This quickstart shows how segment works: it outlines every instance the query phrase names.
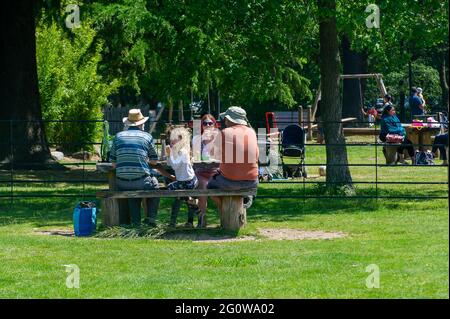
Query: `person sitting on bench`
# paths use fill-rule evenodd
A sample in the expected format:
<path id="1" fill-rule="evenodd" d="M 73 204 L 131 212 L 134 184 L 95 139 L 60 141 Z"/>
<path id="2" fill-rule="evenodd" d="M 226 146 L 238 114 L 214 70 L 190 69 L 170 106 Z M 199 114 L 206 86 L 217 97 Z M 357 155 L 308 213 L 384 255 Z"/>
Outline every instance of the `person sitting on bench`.
<path id="1" fill-rule="evenodd" d="M 449 137 L 448 132 L 446 133 L 437 135 L 436 134 L 434 143 L 432 147 L 432 152 L 436 155 L 437 150 L 439 150 L 440 155 L 440 159 L 443 160 L 442 166 L 443 165 L 448 165 L 447 151 L 446 148 L 448 148 Z"/>
<path id="2" fill-rule="evenodd" d="M 201 134 L 194 136 L 192 141 L 193 149 L 193 157 L 208 162 L 213 158 L 213 148 L 216 135 L 220 133 L 217 127 L 217 122 L 214 116 L 210 114 L 205 114 L 201 119 Z M 198 189 L 206 189 L 209 180 L 217 173 L 217 167 L 210 167 L 204 168 L 200 167 L 195 169 L 195 175 L 197 176 L 199 183 Z M 200 212 L 198 218 L 198 228 L 204 228 L 207 224 L 206 220 L 207 202 L 207 196 L 202 196 L 198 198 L 198 204 Z"/>
<path id="3" fill-rule="evenodd" d="M 395 108 L 391 104 L 387 104 L 384 109 L 381 118 L 381 128 L 380 132 L 379 137 L 382 142 L 390 142 L 388 135 L 398 135 L 403 136 L 401 143 L 397 150 L 398 156 L 398 162 L 403 164 L 407 164 L 404 158 L 403 151 L 406 149 L 411 159 L 414 159 L 414 150 L 412 144 L 410 140 L 406 138 L 406 134 L 405 130 L 401 124 L 400 121 L 396 115 Z"/>
<path id="4" fill-rule="evenodd" d="M 220 118 L 224 120 L 226 128 L 221 131 L 221 134 L 217 135 L 214 142 L 214 156 L 221 161 L 219 168 L 218 174 L 214 175 L 208 183 L 207 188 L 212 189 L 237 190 L 257 188 L 258 182 L 258 164 L 259 150 L 255 131 L 251 128 L 246 116 L 245 110 L 236 106 L 232 106 L 225 112 L 220 114 Z M 221 204 L 221 198 L 217 197 L 211 197 L 220 210 Z M 246 208 L 250 206 L 248 201 L 253 200 L 247 197 L 247 203 L 244 202 Z"/>
<path id="5" fill-rule="evenodd" d="M 170 190 L 195 189 L 198 187 L 198 180 L 194 172 L 190 156 L 191 152 L 190 142 L 190 134 L 187 128 L 181 127 L 171 129 L 170 136 L 170 146 L 166 146 L 167 162 L 174 170 L 176 180 L 166 187 Z M 197 200 L 190 198 L 176 198 L 172 206 L 170 222 L 170 227 L 176 227 L 177 219 L 181 204 L 185 199 L 188 204 L 188 220 L 185 226 L 188 227 L 193 227 L 194 214 L 198 212 Z"/>
<path id="6" fill-rule="evenodd" d="M 118 190 L 150 190 L 158 188 L 158 182 L 153 171 L 148 164 L 157 165 L 158 156 L 154 146 L 153 137 L 148 133 L 144 131 L 144 124 L 149 118 L 143 116 L 140 109 L 130 109 L 127 117 L 122 118 L 127 130 L 118 133 L 115 137 L 113 141 L 110 153 L 110 160 L 116 170 L 116 183 Z M 152 226 L 156 226 L 156 217 L 159 206 L 159 198 L 147 198 L 147 216 L 145 220 L 146 224 Z M 131 222 L 135 225 L 140 225 L 141 221 L 141 216 L 140 212 L 141 206 L 141 198 L 131 198 L 127 200 L 131 216 Z"/>

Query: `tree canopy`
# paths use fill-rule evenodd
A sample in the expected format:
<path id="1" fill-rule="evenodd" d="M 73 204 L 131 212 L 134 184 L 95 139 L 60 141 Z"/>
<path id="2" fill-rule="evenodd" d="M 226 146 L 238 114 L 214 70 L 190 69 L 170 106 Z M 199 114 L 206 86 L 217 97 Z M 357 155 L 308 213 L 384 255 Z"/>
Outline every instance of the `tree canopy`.
<path id="1" fill-rule="evenodd" d="M 2 72 L 6 80 L 0 84 L 5 103 L 15 112 L 2 113 L 2 118 L 25 118 L 34 120 L 35 141 L 43 145 L 46 138 L 38 123 L 43 114 L 46 119 L 66 118 L 71 114 L 82 120 L 94 118 L 104 104 L 150 104 L 156 106 L 157 102 L 177 101 L 186 107 L 192 96 L 205 100 L 211 92 L 220 94 L 224 107 L 234 104 L 243 105 L 252 119 L 262 121 L 264 110 L 293 108 L 298 105 L 310 105 L 321 80 L 321 67 L 329 62 L 320 59 L 320 39 L 319 26 L 324 17 L 335 16 L 339 50 L 343 51 L 342 40 L 348 41 L 346 50 L 362 54 L 367 71 L 385 74 L 389 80 L 398 81 L 412 75 L 411 84 L 431 89 L 424 94 L 445 108 L 448 103 L 448 0 L 383 0 L 378 3 L 380 23 L 379 28 L 367 27 L 366 21 L 371 12 L 366 10 L 370 1 L 336 0 L 336 6 L 328 7 L 322 2 L 307 0 L 99 0 L 44 0 L 31 4 L 26 0 L 8 0 L 2 14 L 4 25 L 1 36 L 6 47 L 2 52 Z M 81 28 L 67 28 L 68 5 L 79 5 Z M 42 148 L 44 155 L 35 150 L 22 158 L 49 158 L 47 146 Z M 398 83 L 385 83 L 393 94 L 401 94 L 406 88 Z M 4 135 L 9 134 L 6 127 L 0 127 Z M 10 155 L 3 151 L 1 161 Z M 26 23 L 30 28 L 19 28 Z M 344 71 L 339 63 L 339 73 Z M 415 70 L 409 72 L 408 65 Z M 35 51 L 36 34 L 38 43 Z M 90 106 L 94 111 L 86 111 Z"/>

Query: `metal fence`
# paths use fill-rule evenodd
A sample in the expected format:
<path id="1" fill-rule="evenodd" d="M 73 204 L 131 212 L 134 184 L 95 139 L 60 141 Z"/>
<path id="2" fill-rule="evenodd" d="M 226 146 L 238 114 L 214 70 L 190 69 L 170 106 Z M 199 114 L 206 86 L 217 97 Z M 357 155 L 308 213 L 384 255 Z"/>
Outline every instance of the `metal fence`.
<path id="1" fill-rule="evenodd" d="M 267 198 L 283 199 L 288 198 L 305 200 L 310 198 L 339 199 L 448 199 L 448 166 L 434 165 L 421 166 L 399 165 L 394 166 L 385 164 L 382 150 L 383 146 L 393 145 L 380 142 L 378 138 L 377 125 L 370 127 L 368 122 L 354 122 L 375 131 L 361 141 L 349 140 L 345 143 L 349 160 L 349 164 L 333 164 L 339 166 L 346 165 L 355 173 L 353 183 L 357 189 L 356 195 L 349 196 L 341 193 L 331 194 L 322 191 L 322 186 L 329 183 L 317 176 L 312 176 L 289 179 L 281 179 L 273 181 L 262 181 L 261 184 L 281 185 L 277 188 L 264 187 L 257 197 L 262 199 Z M 86 158 L 83 152 L 90 146 L 101 146 L 102 141 L 85 141 L 75 140 L 71 142 L 80 145 L 83 156 L 80 160 L 62 160 L 58 164 L 68 168 L 77 168 L 64 171 L 56 170 L 51 168 L 44 170 L 21 170 L 16 167 L 13 158 L 7 168 L 0 166 L 0 198 L 13 204 L 15 199 L 24 198 L 71 198 L 84 199 L 95 198 L 95 188 L 107 187 L 108 181 L 105 173 L 95 172 L 97 158 L 91 159 Z M 327 165 L 324 155 L 326 144 L 319 144 L 311 140 L 305 142 L 305 159 L 304 166 L 311 172 L 322 166 L 331 167 L 331 163 Z M 354 163 L 355 148 L 372 149 L 364 154 L 369 156 L 366 163 Z M 411 180 L 411 176 L 407 175 L 400 178 L 386 178 L 386 174 L 395 173 L 402 176 L 401 170 L 413 170 L 416 177 Z M 9 140 L 1 140 L 2 147 L 8 147 L 12 152 L 18 144 L 10 133 Z M 100 123 L 104 120 L 96 121 L 57 121 L 62 123 L 75 122 L 79 125 L 87 125 L 87 123 Z M 1 125 L 10 125 L 11 129 L 16 123 L 26 121 L 2 120 Z M 47 141 L 47 145 L 54 148 L 62 144 L 61 141 Z M 265 122 L 251 122 L 254 128 L 260 127 L 265 128 Z M 415 143 L 412 147 L 430 147 L 434 144 Z M 51 191 L 41 185 L 53 185 L 55 189 Z M 160 151 L 161 145 L 156 135 L 156 145 Z M 403 189 L 391 191 L 400 185 L 404 185 Z M 50 122 L 56 121 L 42 121 L 41 125 L 45 125 Z M 288 187 L 289 191 L 279 191 L 284 187 Z M 119 125 L 122 121 L 113 121 Z M 307 125 L 312 123 L 303 122 Z"/>

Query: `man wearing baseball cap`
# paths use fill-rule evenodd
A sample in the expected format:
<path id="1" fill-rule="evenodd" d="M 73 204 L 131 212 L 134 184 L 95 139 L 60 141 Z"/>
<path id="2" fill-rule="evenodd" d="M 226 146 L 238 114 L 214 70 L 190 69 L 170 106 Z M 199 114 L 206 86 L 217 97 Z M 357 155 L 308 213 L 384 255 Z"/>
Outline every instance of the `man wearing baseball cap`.
<path id="1" fill-rule="evenodd" d="M 123 117 L 123 123 L 128 129 L 117 134 L 114 139 L 110 154 L 110 159 L 116 171 L 116 185 L 119 190 L 149 190 L 158 188 L 158 181 L 154 176 L 154 171 L 150 168 L 150 164 L 156 165 L 158 158 L 154 145 L 153 138 L 150 134 L 144 131 L 144 126 L 148 118 L 143 116 L 140 109 L 130 109 L 127 117 Z M 159 198 L 147 198 L 147 213 L 146 223 L 152 226 L 156 225 L 156 217 L 159 204 Z M 140 225 L 141 221 L 141 216 L 140 212 L 141 206 L 141 198 L 128 199 L 128 204 L 130 211 L 132 224 Z"/>
<path id="2" fill-rule="evenodd" d="M 214 151 L 215 157 L 220 160 L 219 173 L 211 178 L 206 188 L 213 189 L 236 190 L 256 188 L 258 184 L 258 162 L 259 152 L 256 135 L 255 131 L 251 128 L 248 120 L 246 116 L 246 111 L 240 107 L 236 106 L 232 106 L 225 112 L 220 114 L 220 119 L 223 119 L 226 127 L 221 132 L 215 140 Z M 221 198 L 216 197 L 212 198 L 220 208 L 221 203 Z"/>
<path id="3" fill-rule="evenodd" d="M 411 91 L 411 95 L 409 99 L 409 104 L 411 112 L 411 117 L 413 120 L 415 115 L 424 115 L 424 105 L 423 101 L 418 95 L 419 92 L 416 87 L 412 87 Z"/>

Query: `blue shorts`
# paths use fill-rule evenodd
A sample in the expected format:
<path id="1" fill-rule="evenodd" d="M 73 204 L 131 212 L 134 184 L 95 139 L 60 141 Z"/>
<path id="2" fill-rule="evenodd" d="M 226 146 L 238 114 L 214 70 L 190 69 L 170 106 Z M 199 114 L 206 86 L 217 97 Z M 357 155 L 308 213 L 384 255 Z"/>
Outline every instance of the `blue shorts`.
<path id="1" fill-rule="evenodd" d="M 219 173 L 219 174 L 214 175 L 210 180 L 207 185 L 207 189 L 216 189 L 233 190 L 237 190 L 250 189 L 257 188 L 258 183 L 258 179 L 249 181 L 241 181 L 229 180 Z"/>

